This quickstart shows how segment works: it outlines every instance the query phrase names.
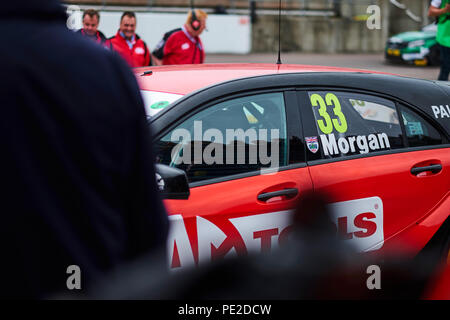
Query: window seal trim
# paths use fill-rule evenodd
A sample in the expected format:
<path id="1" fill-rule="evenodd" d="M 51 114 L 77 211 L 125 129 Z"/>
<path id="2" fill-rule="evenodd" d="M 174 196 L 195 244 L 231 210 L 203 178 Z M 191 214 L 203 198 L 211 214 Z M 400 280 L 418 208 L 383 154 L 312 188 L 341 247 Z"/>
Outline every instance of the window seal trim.
<path id="1" fill-rule="evenodd" d="M 262 175 L 260 170 L 256 171 L 253 171 L 245 173 L 236 174 L 223 177 L 210 179 L 202 181 L 189 183 L 189 187 L 192 188 L 208 185 L 213 184 L 235 180 L 243 179 L 244 178 Z M 277 172 L 279 172 L 307 167 L 307 163 L 297 163 L 278 168 Z"/>

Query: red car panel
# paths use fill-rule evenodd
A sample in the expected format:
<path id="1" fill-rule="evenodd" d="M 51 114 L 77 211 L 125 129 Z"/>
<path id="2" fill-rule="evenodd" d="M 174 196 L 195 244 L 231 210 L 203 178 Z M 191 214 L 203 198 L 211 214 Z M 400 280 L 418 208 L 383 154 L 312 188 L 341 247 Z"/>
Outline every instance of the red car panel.
<path id="1" fill-rule="evenodd" d="M 168 239 L 170 265 L 175 268 L 209 261 L 228 255 L 245 255 L 249 250 L 264 251 L 275 247 L 287 237 L 289 233 L 290 217 L 300 195 L 305 191 L 312 189 L 312 184 L 307 167 L 278 172 L 274 174 L 261 175 L 192 188 L 189 200 L 165 200 L 167 211 L 171 215 L 172 229 Z M 265 202 L 257 200 L 258 194 L 285 189 L 294 188 L 299 190 L 299 195 L 292 197 L 276 197 Z"/>
<path id="2" fill-rule="evenodd" d="M 135 71 L 139 85 L 142 90 L 156 91 L 179 94 L 186 94 L 205 87 L 222 82 L 242 78 L 273 74 L 290 73 L 341 72 L 375 73 L 370 71 L 364 70 L 344 68 L 282 64 L 284 65 L 266 64 L 218 64 L 210 65 L 206 64 L 198 65 L 188 65 L 166 66 L 136 68 Z M 146 76 L 140 76 L 145 72 L 150 70 L 154 72 Z M 188 76 L 189 81 L 181 78 Z"/>
<path id="3" fill-rule="evenodd" d="M 380 245 L 389 248 L 390 242 L 407 229 L 420 225 L 422 221 L 432 217 L 441 223 L 447 218 L 448 214 L 445 210 L 450 204 L 449 192 L 450 188 L 450 153 L 445 149 L 439 150 L 428 150 L 379 156 L 335 162 L 310 167 L 315 190 L 325 192 L 333 195 L 335 201 L 343 201 L 377 196 L 381 199 L 383 224 L 377 228 L 383 227 L 384 232 Z M 428 173 L 422 176 L 415 176 L 409 171 L 420 163 L 441 163 L 444 169 L 436 174 Z M 409 244 L 409 249 L 417 253 L 431 237 L 433 233 L 424 231 L 424 238 L 416 243 L 402 241 L 405 246 Z M 341 226 L 343 235 L 355 237 L 354 233 L 362 230 L 366 232 L 365 236 L 370 235 L 368 228 L 357 228 L 352 221 L 345 226 Z M 419 229 L 415 229 L 415 235 L 420 234 Z M 374 217 L 365 219 L 366 221 L 374 220 Z M 395 245 L 396 249 L 400 245 L 396 241 Z"/>

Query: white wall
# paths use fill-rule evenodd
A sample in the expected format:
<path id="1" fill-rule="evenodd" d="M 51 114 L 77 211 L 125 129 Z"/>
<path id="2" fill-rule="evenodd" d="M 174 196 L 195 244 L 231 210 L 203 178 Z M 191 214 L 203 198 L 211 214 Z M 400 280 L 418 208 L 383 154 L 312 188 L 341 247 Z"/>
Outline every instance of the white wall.
<path id="1" fill-rule="evenodd" d="M 241 15 L 217 15 L 209 14 L 207 22 L 207 31 L 204 31 L 201 37 L 206 53 L 225 53 L 246 54 L 251 52 L 251 26 L 249 17 Z M 175 28 L 181 27 L 184 23 L 186 19 L 186 14 L 137 12 L 136 14 L 137 20 L 137 33 L 147 44 L 151 51 L 162 38 L 164 33 Z M 122 12 L 101 11 L 99 29 L 108 37 L 114 36 L 118 29 Z M 79 28 L 81 25 L 81 16 L 79 13 L 75 18 L 77 21 L 72 25 Z"/>

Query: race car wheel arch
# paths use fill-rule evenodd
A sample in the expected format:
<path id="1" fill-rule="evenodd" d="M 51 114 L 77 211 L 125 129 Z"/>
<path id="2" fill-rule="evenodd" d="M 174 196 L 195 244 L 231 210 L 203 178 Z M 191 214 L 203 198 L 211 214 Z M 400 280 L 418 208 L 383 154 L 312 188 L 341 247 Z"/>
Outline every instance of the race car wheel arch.
<path id="1" fill-rule="evenodd" d="M 445 245 L 450 235 L 450 194 L 447 194 L 441 202 L 437 204 L 433 211 L 412 224 L 394 236 L 385 240 L 384 247 L 385 252 L 397 251 L 398 247 L 402 248 L 402 253 L 406 256 L 413 257 L 421 255 L 433 256 L 436 262 L 442 258 Z M 439 250 L 440 254 L 435 253 Z"/>
<path id="2" fill-rule="evenodd" d="M 450 217 L 448 217 L 436 233 L 421 251 L 417 257 L 426 256 L 426 258 L 433 260 L 433 263 L 440 264 L 446 263 L 448 266 L 450 263 Z"/>

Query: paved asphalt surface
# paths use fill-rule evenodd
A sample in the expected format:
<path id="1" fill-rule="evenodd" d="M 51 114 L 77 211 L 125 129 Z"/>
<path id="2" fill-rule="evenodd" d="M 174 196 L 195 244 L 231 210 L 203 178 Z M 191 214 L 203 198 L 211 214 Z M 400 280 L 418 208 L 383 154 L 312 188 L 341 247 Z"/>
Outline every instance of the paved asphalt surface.
<path id="1" fill-rule="evenodd" d="M 425 79 L 433 80 L 437 79 L 439 72 L 439 67 L 421 67 L 404 64 L 395 64 L 386 62 L 383 53 L 379 54 L 322 54 L 300 53 L 282 53 L 282 63 L 329 66 L 354 68 L 392 73 L 404 76 Z M 246 55 L 206 54 L 206 63 L 276 63 L 277 59 L 276 53 L 272 54 L 252 54 Z"/>

